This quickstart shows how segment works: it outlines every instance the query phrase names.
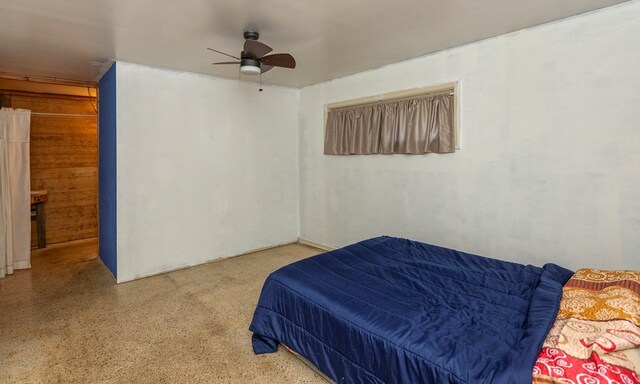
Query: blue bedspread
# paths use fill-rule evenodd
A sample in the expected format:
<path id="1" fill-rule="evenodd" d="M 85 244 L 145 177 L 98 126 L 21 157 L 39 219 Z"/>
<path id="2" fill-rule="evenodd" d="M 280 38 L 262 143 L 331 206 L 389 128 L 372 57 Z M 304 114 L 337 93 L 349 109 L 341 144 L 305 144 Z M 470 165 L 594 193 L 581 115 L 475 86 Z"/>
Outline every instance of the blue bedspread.
<path id="1" fill-rule="evenodd" d="M 533 366 L 545 337 L 555 318 L 564 284 L 573 272 L 553 264 L 546 264 L 543 268 L 496 260 L 405 239 L 378 237 L 293 263 L 274 272 L 266 279 L 251 325 L 254 353 L 276 352 L 279 341 L 302 355 L 335 381 L 341 383 L 494 383 L 517 384 L 531 383 Z"/>

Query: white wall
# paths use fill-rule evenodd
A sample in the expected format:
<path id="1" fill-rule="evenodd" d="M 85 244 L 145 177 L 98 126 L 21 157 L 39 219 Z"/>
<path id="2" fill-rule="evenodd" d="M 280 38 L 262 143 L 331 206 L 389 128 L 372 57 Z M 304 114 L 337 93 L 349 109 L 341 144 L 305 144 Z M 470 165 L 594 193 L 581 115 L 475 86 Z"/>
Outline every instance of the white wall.
<path id="1" fill-rule="evenodd" d="M 264 87 L 264 92 L 259 92 L 256 84 L 159 69 L 117 62 L 117 215 L 118 281 L 124 281 L 184 266 L 192 265 L 265 247 L 296 241 L 298 236 L 298 146 L 297 118 L 298 90 L 271 86 Z"/>
<path id="2" fill-rule="evenodd" d="M 337 247 L 382 234 L 402 236 L 498 258 L 536 264 L 552 261 L 569 267 L 640 268 L 640 21 L 640 2 L 634 2 L 503 36 L 302 89 L 300 93 L 300 204 L 301 238 Z M 452 155 L 396 156 L 323 156 L 323 104 L 446 82 L 460 80 L 461 150 Z"/>

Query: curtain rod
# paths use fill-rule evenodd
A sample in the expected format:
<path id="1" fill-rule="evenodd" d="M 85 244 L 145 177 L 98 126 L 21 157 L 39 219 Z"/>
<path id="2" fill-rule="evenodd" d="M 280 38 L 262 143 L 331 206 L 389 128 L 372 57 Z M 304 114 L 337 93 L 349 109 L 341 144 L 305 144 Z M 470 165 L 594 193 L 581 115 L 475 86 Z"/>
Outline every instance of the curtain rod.
<path id="1" fill-rule="evenodd" d="M 55 113 L 50 113 L 36 112 L 32 112 L 31 115 L 46 116 L 57 116 L 78 117 L 97 117 L 97 114 L 75 114 Z"/>
<path id="2" fill-rule="evenodd" d="M 454 89 L 447 89 L 445 90 L 422 93 L 412 95 L 397 97 L 393 97 L 385 98 L 382 96 L 378 96 L 375 100 L 367 101 L 360 103 L 356 103 L 352 105 L 347 105 L 339 107 L 328 108 L 329 111 L 335 111 L 352 108 L 358 107 L 362 107 L 372 105 L 377 105 L 396 102 L 415 99 L 419 99 L 440 96 L 454 96 Z"/>

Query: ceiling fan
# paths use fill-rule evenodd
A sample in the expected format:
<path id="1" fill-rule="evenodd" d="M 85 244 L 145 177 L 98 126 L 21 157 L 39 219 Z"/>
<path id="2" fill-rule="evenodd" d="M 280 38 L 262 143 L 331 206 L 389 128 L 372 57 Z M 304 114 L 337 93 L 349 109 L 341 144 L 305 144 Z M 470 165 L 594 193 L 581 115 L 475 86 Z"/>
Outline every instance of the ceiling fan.
<path id="1" fill-rule="evenodd" d="M 245 31 L 243 34 L 245 41 L 243 49 L 239 57 L 234 56 L 218 50 L 207 48 L 210 50 L 233 58 L 240 61 L 232 61 L 211 63 L 214 65 L 222 65 L 231 64 L 240 65 L 240 73 L 248 75 L 255 75 L 264 73 L 270 70 L 274 67 L 280 67 L 293 69 L 296 65 L 295 59 L 289 53 L 281 53 L 268 55 L 273 49 L 265 44 L 258 41 L 259 33 L 255 31 Z"/>

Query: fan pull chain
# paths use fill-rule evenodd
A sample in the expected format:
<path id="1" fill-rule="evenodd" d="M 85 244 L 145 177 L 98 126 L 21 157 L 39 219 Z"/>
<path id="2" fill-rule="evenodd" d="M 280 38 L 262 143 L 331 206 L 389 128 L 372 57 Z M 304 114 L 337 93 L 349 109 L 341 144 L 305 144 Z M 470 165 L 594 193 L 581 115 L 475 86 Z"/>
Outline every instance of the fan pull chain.
<path id="1" fill-rule="evenodd" d="M 262 73 L 261 71 L 259 77 L 260 85 L 259 92 L 262 92 L 263 91 L 262 86 Z"/>

